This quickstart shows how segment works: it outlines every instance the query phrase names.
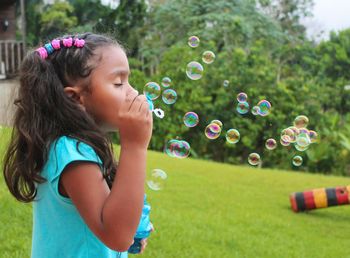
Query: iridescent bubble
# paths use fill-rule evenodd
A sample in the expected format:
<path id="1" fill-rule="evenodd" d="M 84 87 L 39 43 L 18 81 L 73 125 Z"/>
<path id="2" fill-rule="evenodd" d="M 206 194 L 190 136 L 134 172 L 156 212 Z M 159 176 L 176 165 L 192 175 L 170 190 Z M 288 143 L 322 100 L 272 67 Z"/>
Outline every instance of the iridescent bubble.
<path id="1" fill-rule="evenodd" d="M 290 145 L 290 141 L 288 141 L 284 139 L 282 139 L 286 137 L 281 137 L 280 141 L 281 145 L 286 147 Z"/>
<path id="2" fill-rule="evenodd" d="M 300 146 L 301 147 L 306 147 L 310 145 L 311 143 L 311 141 L 309 135 L 306 133 L 301 133 L 297 136 L 296 140 L 296 144 Z"/>
<path id="3" fill-rule="evenodd" d="M 209 64 L 213 63 L 213 62 L 215 59 L 215 54 L 211 51 L 205 51 L 202 56 L 202 60 L 204 63 Z"/>
<path id="4" fill-rule="evenodd" d="M 250 154 L 249 154 L 248 158 L 248 162 L 249 164 L 254 166 L 259 165 L 259 164 L 261 161 L 260 155 L 257 153 L 252 153 Z"/>
<path id="5" fill-rule="evenodd" d="M 195 61 L 191 61 L 193 62 L 188 63 L 186 70 L 186 73 L 189 79 L 190 78 L 192 80 L 197 80 L 201 78 L 203 74 L 203 66 L 199 63 Z"/>
<path id="6" fill-rule="evenodd" d="M 299 130 L 298 136 L 300 134 L 308 134 L 309 136 L 309 130 L 307 128 L 301 127 L 303 128 L 298 128 Z"/>
<path id="7" fill-rule="evenodd" d="M 167 177 L 167 175 L 163 170 L 159 169 L 153 169 L 150 176 L 147 180 L 147 184 L 150 189 L 153 190 L 158 191 L 163 189 L 164 188 Z"/>
<path id="8" fill-rule="evenodd" d="M 296 137 L 294 131 L 290 128 L 285 128 L 287 129 L 283 129 L 281 133 L 281 137 L 284 141 L 292 143 L 296 141 Z"/>
<path id="9" fill-rule="evenodd" d="M 161 85 L 166 88 L 170 86 L 171 84 L 171 79 L 168 77 L 164 77 L 162 80 Z"/>
<path id="10" fill-rule="evenodd" d="M 271 109 L 271 105 L 269 101 L 265 100 L 262 100 L 257 104 L 259 108 L 258 114 L 261 116 L 268 116 L 266 115 L 270 114 Z"/>
<path id="11" fill-rule="evenodd" d="M 194 112 L 188 112 L 184 115 L 183 119 L 184 123 L 187 127 L 194 127 L 199 123 L 199 119 L 198 115 Z"/>
<path id="12" fill-rule="evenodd" d="M 195 48 L 199 46 L 200 40 L 197 36 L 190 36 L 188 39 L 188 45 L 193 48 Z"/>
<path id="13" fill-rule="evenodd" d="M 148 82 L 145 86 L 143 91 L 146 97 L 151 100 L 154 100 L 158 98 L 161 92 L 161 87 L 155 82 Z"/>
<path id="14" fill-rule="evenodd" d="M 179 140 L 173 139 L 169 141 L 168 141 L 164 149 L 164 151 L 168 156 L 178 158 L 185 158 L 189 156 L 190 152 L 190 144 L 187 142 L 183 140 Z"/>
<path id="15" fill-rule="evenodd" d="M 226 134 L 226 138 L 227 142 L 233 144 L 237 143 L 240 139 L 240 134 L 238 130 L 234 129 L 229 129 Z"/>
<path id="16" fill-rule="evenodd" d="M 176 102 L 177 98 L 177 94 L 175 90 L 171 89 L 167 89 L 165 90 L 164 90 L 162 95 L 162 99 L 165 104 L 174 104 Z"/>
<path id="17" fill-rule="evenodd" d="M 317 142 L 318 138 L 318 136 L 317 132 L 313 130 L 309 130 L 309 135 L 311 142 L 312 143 L 313 143 Z"/>
<path id="18" fill-rule="evenodd" d="M 298 156 L 294 156 L 292 160 L 293 165 L 296 166 L 301 166 L 303 162 L 303 160 L 301 156 L 297 155 Z"/>
<path id="19" fill-rule="evenodd" d="M 265 145 L 265 147 L 269 150 L 273 150 L 277 147 L 277 143 L 275 139 L 271 138 L 269 139 L 267 139 Z"/>
<path id="20" fill-rule="evenodd" d="M 294 145 L 294 146 L 296 150 L 301 151 L 302 152 L 307 150 L 309 146 L 310 145 L 303 147 L 302 147 L 297 144 Z"/>
<path id="21" fill-rule="evenodd" d="M 213 123 L 214 123 L 220 126 L 221 129 L 223 126 L 223 124 L 220 120 L 216 119 L 214 121 L 213 119 L 210 123 L 210 124 Z"/>
<path id="22" fill-rule="evenodd" d="M 187 158 L 189 156 L 190 152 L 190 145 L 187 141 L 181 140 L 174 150 L 174 155 L 178 158 Z"/>
<path id="23" fill-rule="evenodd" d="M 223 85 L 224 87 L 228 87 L 229 85 L 229 81 L 228 80 L 224 80 Z"/>
<path id="24" fill-rule="evenodd" d="M 249 104 L 246 102 L 239 102 L 237 105 L 236 109 L 239 114 L 245 114 L 249 112 Z"/>
<path id="25" fill-rule="evenodd" d="M 247 94 L 243 92 L 242 92 L 238 94 L 237 97 L 238 102 L 247 102 L 247 98 L 248 98 Z"/>
<path id="26" fill-rule="evenodd" d="M 259 114 L 259 107 L 258 106 L 254 106 L 251 110 L 251 113 L 256 116 L 257 115 Z"/>
<path id="27" fill-rule="evenodd" d="M 309 122 L 308 116 L 307 118 L 305 115 L 300 115 L 296 117 L 294 121 L 294 126 L 296 126 L 297 128 L 301 128 L 305 127 L 303 128 L 307 127 L 307 126 Z"/>
<path id="28" fill-rule="evenodd" d="M 296 140 L 297 135 L 298 136 L 300 132 L 298 128 L 294 126 L 290 126 L 292 127 L 287 127 L 294 132 L 294 136 L 292 138 L 291 136 L 291 141 L 293 144 Z"/>
<path id="29" fill-rule="evenodd" d="M 218 124 L 214 123 L 212 123 L 208 125 L 205 129 L 205 134 L 207 138 L 213 140 L 211 139 L 216 139 L 220 136 L 221 132 L 221 128 Z"/>

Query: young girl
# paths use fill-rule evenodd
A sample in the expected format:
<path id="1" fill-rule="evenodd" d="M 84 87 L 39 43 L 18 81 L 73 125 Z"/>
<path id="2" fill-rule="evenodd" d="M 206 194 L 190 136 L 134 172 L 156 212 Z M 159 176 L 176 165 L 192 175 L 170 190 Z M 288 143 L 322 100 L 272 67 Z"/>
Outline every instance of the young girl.
<path id="1" fill-rule="evenodd" d="M 9 190 L 16 199 L 23 202 L 33 202 L 33 229 L 31 258 L 104 258 L 127 257 L 127 250 L 133 243 L 135 233 L 139 223 L 143 206 L 146 160 L 146 153 L 152 132 L 152 116 L 146 97 L 140 94 L 127 82 L 130 72 L 127 57 L 121 45 L 107 37 L 90 33 L 75 36 L 67 36 L 57 39 L 29 53 L 23 61 L 20 73 L 20 84 L 18 97 L 15 101 L 16 108 L 12 138 L 4 160 L 4 177 Z M 108 133 L 119 130 L 121 145 L 120 158 L 117 167 Z M 142 240 L 142 252 L 146 245 L 146 241 Z"/>

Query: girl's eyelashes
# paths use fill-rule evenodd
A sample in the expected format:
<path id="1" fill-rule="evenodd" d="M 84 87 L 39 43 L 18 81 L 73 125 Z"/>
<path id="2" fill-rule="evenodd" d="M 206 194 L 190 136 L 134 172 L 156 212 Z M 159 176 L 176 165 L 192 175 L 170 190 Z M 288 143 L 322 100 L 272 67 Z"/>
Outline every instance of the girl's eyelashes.
<path id="1" fill-rule="evenodd" d="M 119 87 L 123 86 L 123 83 L 122 83 L 113 84 L 116 86 Z"/>

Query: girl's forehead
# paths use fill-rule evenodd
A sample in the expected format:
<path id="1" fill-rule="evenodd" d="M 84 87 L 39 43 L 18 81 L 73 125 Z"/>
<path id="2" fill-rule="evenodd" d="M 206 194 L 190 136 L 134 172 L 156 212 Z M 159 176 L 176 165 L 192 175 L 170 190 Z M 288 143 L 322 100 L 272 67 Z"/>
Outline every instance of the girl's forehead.
<path id="1" fill-rule="evenodd" d="M 121 73 L 130 71 L 129 70 L 129 66 L 126 54 L 125 54 L 124 50 L 117 46 L 110 46 L 106 47 L 101 47 L 100 49 L 101 57 L 99 61 L 99 63 L 96 68 L 96 70 L 103 71 L 104 74 L 108 74 L 112 73 L 121 72 Z"/>

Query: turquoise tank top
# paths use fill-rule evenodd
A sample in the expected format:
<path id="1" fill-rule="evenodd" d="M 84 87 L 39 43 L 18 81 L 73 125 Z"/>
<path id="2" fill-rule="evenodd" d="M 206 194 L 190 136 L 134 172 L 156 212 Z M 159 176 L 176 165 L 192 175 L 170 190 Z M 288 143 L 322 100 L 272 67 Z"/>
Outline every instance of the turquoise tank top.
<path id="1" fill-rule="evenodd" d="M 58 183 L 60 175 L 66 166 L 73 161 L 88 161 L 93 162 L 99 165 L 101 169 L 101 174 L 103 167 L 102 162 L 92 147 L 81 141 L 78 146 L 81 153 L 77 151 L 76 146 L 77 140 L 67 136 L 62 136 L 52 143 L 49 150 L 48 159 L 42 171 L 41 175 L 48 181 L 41 184 L 36 184 L 37 188 L 37 195 L 33 203 L 33 220 L 32 241 L 31 258 L 114 258 L 118 257 L 123 258 L 128 258 L 128 252 L 121 253 L 110 249 L 97 238 L 89 228 L 70 199 L 61 195 L 58 190 Z"/>

